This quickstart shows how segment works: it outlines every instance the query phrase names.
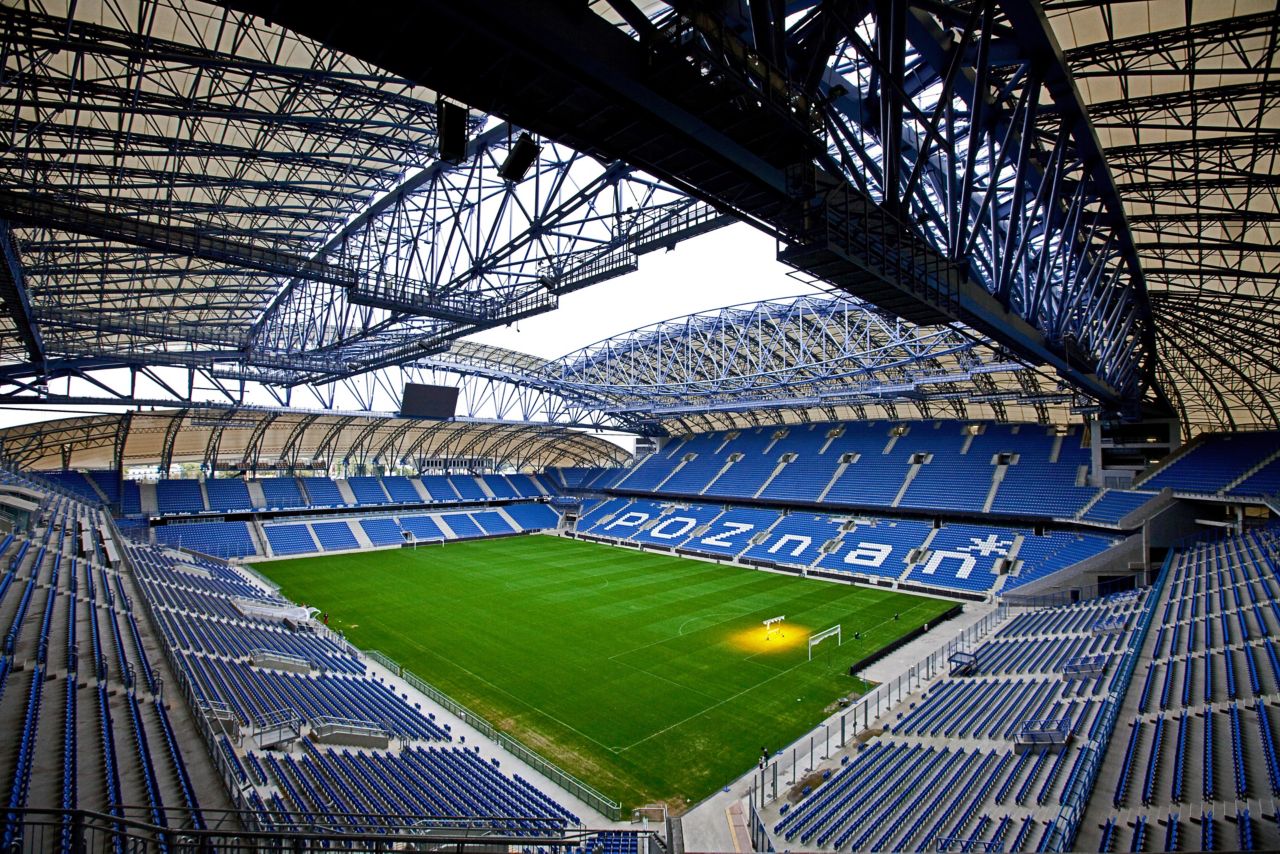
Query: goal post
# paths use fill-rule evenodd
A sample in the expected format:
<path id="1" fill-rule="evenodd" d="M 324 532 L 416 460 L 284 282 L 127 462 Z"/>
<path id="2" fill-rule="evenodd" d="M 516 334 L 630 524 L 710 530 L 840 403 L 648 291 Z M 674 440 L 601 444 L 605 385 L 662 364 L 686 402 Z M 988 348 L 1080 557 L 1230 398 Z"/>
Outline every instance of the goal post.
<path id="1" fill-rule="evenodd" d="M 842 645 L 842 626 L 838 624 L 837 625 L 816 633 L 810 635 L 808 642 L 808 660 L 812 661 L 813 650 L 817 645 L 828 638 L 835 637 L 837 646 Z"/>

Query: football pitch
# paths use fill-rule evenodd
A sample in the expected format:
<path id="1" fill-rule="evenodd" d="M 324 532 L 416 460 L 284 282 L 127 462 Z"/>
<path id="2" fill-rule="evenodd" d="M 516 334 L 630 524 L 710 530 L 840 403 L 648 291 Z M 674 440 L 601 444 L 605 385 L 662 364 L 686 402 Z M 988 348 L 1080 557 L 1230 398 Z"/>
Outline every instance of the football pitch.
<path id="1" fill-rule="evenodd" d="M 829 583 L 543 535 L 535 535 L 265 563 L 258 567 L 291 599 L 330 613 L 330 623 L 360 648 L 380 650 L 571 773 L 628 807 L 660 800 L 679 813 L 753 767 L 762 747 L 782 748 L 820 722 L 842 696 L 865 691 L 867 686 L 847 675 L 848 665 L 945 612 L 954 603 L 889 591 Z M 808 660 L 807 637 L 837 624 L 843 625 L 843 646 L 825 640 Z M 785 615 L 782 631 L 767 637 L 762 620 Z"/>

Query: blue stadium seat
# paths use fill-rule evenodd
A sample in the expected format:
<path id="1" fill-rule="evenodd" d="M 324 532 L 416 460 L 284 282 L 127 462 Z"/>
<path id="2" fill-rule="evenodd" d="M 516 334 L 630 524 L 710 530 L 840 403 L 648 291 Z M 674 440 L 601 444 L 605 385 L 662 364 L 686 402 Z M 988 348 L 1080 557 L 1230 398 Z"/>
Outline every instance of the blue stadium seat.
<path id="1" fill-rule="evenodd" d="M 214 511 L 245 511 L 254 509 L 247 486 L 241 478 L 211 478 L 206 480 L 205 485 L 210 509 Z"/>
<path id="2" fill-rule="evenodd" d="M 525 531 L 558 528 L 560 520 L 560 515 L 548 505 L 540 503 L 509 504 L 505 508 L 508 515 Z"/>
<path id="3" fill-rule="evenodd" d="M 346 506 L 346 502 L 334 481 L 327 477 L 305 477 L 299 479 L 310 499 L 310 506 L 327 507 Z"/>
<path id="4" fill-rule="evenodd" d="M 485 533 L 478 527 L 469 514 L 465 513 L 447 513 L 439 517 L 453 533 L 455 539 L 483 537 Z"/>
<path id="5" fill-rule="evenodd" d="M 259 482 L 262 489 L 268 509 L 306 507 L 308 503 L 301 493 L 297 479 L 292 477 L 261 478 Z"/>
<path id="6" fill-rule="evenodd" d="M 359 543 L 346 522 L 312 522 L 311 527 L 313 532 L 322 549 L 326 551 L 347 550 L 359 548 Z"/>
<path id="7" fill-rule="evenodd" d="M 161 514 L 182 513 L 198 513 L 207 511 L 199 482 L 191 479 L 165 479 L 156 482 L 156 496 L 158 509 Z"/>
<path id="8" fill-rule="evenodd" d="M 424 515 L 417 515 L 407 516 L 403 515 L 398 518 L 402 529 L 411 532 L 418 541 L 433 541 L 446 539 L 445 535 L 436 523 L 433 517 Z"/>
<path id="9" fill-rule="evenodd" d="M 383 476 L 382 481 L 384 487 L 392 502 L 398 504 L 422 504 L 424 500 L 414 487 L 409 478 L 402 476 Z"/>
<path id="10" fill-rule="evenodd" d="M 304 524 L 284 524 L 282 525 L 265 525 L 263 529 L 274 554 L 281 555 L 310 553 L 320 551 L 319 547 L 313 538 L 309 527 Z"/>
<path id="11" fill-rule="evenodd" d="M 382 505 L 390 503 L 390 499 L 383 488 L 381 481 L 378 477 L 370 476 L 357 476 L 347 478 L 347 483 L 359 505 Z"/>
<path id="12" fill-rule="evenodd" d="M 165 525 L 155 528 L 157 542 L 187 548 L 218 557 L 240 557 L 256 554 L 256 549 L 246 523 L 242 522 L 193 522 L 189 523 Z"/>
<path id="13" fill-rule="evenodd" d="M 361 527 L 370 541 L 375 546 L 381 546 L 402 545 L 405 541 L 400 525 L 397 520 L 387 517 L 372 518 L 359 520 Z"/>

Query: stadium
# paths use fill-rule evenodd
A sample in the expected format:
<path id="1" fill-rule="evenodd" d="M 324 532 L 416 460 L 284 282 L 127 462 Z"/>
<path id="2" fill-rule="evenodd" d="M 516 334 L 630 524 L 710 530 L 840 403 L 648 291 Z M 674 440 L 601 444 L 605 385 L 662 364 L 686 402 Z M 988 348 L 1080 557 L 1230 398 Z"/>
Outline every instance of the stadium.
<path id="1" fill-rule="evenodd" d="M 255 0 L 0 0 L 0 632 L 0 790 L 4 851 L 441 851 L 642 854 L 724 851 L 1280 850 L 1280 267 L 1276 239 L 1280 12 L 1260 0 L 542 0 L 369 0 L 351 8 Z"/>

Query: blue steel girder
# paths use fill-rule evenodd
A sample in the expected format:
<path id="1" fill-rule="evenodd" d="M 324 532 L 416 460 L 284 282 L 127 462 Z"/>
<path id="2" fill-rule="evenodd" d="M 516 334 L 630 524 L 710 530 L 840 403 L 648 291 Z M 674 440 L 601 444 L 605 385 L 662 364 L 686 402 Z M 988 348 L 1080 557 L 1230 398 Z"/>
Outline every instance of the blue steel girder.
<path id="1" fill-rule="evenodd" d="M 585 396 L 605 414 L 651 421 L 673 416 L 688 417 L 697 412 L 853 405 L 867 401 L 882 403 L 898 395 L 916 401 L 949 400 L 957 388 L 970 392 L 974 376 L 1021 373 L 1024 367 L 949 327 L 918 327 L 846 298 L 807 296 L 710 311 L 636 330 L 565 356 L 534 372 L 559 386 L 563 397 Z"/>
<path id="2" fill-rule="evenodd" d="M 15 115 L 0 152 L 17 211 L 28 216 L 23 243 L 42 286 L 37 315 L 53 331 L 57 355 L 89 357 L 173 351 L 182 343 L 219 361 L 224 377 L 235 372 L 228 359 L 275 381 L 296 383 L 409 359 L 467 331 L 553 305 L 555 295 L 634 268 L 634 255 L 724 222 L 701 206 L 618 165 L 604 166 L 546 146 L 529 181 L 510 184 L 495 177 L 513 131 L 500 126 L 481 136 L 459 179 L 435 155 L 435 107 L 408 83 L 315 43 L 215 8 L 179 7 L 170 10 L 179 25 L 163 39 L 146 19 L 111 27 L 32 9 L 1 9 L 6 35 L 0 99 Z M 319 295 L 287 318 L 298 326 L 281 331 L 301 279 L 278 280 L 300 271 Z M 318 316 L 324 320 L 323 358 L 309 359 L 288 345 L 307 340 Z M 347 297 L 443 316 L 416 320 L 408 312 L 363 310 Z M 418 246 L 418 240 L 443 226 L 433 215 L 465 228 Z M 438 279 L 414 284 L 394 274 L 413 265 Z M 325 263 L 326 255 L 358 258 L 367 268 L 357 271 Z M 356 286 L 364 272 L 375 280 Z"/>
<path id="3" fill-rule="evenodd" d="M 1150 347 L 1149 328 L 1118 349 L 1101 312 L 1088 312 L 1104 289 L 1114 289 L 1117 274 L 1128 277 L 1130 288 L 1141 295 L 1143 285 L 1121 206 L 1092 133 L 1063 71 L 1052 66 L 1052 40 L 1028 38 L 1038 49 L 1023 51 L 1012 72 L 993 66 L 1013 64 L 1011 22 L 1019 32 L 1035 33 L 1032 19 L 1003 3 L 1004 22 L 993 3 L 953 9 L 947 18 L 934 17 L 940 6 L 907 10 L 907 4 L 892 3 L 869 18 L 842 19 L 847 41 L 818 86 L 842 121 L 830 121 L 832 149 L 846 171 L 884 205 L 904 212 L 922 225 L 926 239 L 952 259 L 967 260 L 970 274 L 1011 311 L 1034 321 L 1052 343 L 1071 337 L 1077 347 L 1117 360 L 1117 369 L 1131 369 Z M 1037 119 L 1042 91 L 1052 94 L 1055 113 L 1072 116 L 1047 131 Z M 909 115 L 892 122 L 867 110 L 867 103 L 884 103 L 888 92 Z M 838 15 L 839 4 L 822 5 L 812 15 Z M 1115 379 L 1121 375 L 1101 363 L 1101 375 Z M 870 20 L 875 28 L 871 41 L 861 35 Z M 898 128 L 886 145 L 885 127 Z M 879 14 L 889 14 L 889 27 L 879 24 Z M 1133 311 L 1147 311 L 1137 299 Z"/>
<path id="4" fill-rule="evenodd" d="M 270 363 L 284 353 L 318 351 L 331 363 L 330 375 L 347 376 L 412 360 L 442 348 L 459 336 L 555 307 L 559 295 L 635 269 L 635 256 L 729 222 L 704 206 L 616 162 L 604 164 L 559 145 L 547 143 L 525 179 L 514 183 L 499 176 L 515 130 L 498 125 L 471 142 L 467 161 L 459 166 L 438 163 L 417 174 L 327 241 L 319 254 L 337 266 L 363 269 L 366 278 L 350 291 L 314 281 L 292 280 L 258 323 L 247 359 Z"/>
<path id="5" fill-rule="evenodd" d="M 1045 23 L 1028 1 L 883 4 L 830 3 L 790 7 L 786 64 L 771 64 L 750 33 L 776 30 L 781 17 L 769 11 L 768 26 L 746 26 L 732 7 L 678 2 L 653 14 L 654 27 L 632 31 L 587 12 L 498 0 L 478 6 L 384 0 L 367 5 L 338 32 L 267 0 L 231 0 L 232 7 L 261 14 L 356 55 L 377 55 L 380 64 L 578 150 L 623 159 L 781 238 L 783 260 L 918 321 L 957 319 L 1034 362 L 1047 364 L 1106 406 L 1133 414 L 1152 385 L 1150 315 L 1126 224 L 1096 144 Z M 835 103 L 848 92 L 876 109 L 864 126 L 849 119 Z M 1058 111 L 1057 128 L 1046 134 L 1038 119 L 1050 105 Z M 843 69 L 839 93 L 828 72 Z M 829 49 L 815 74 L 814 51 Z M 894 191 L 884 192 L 885 175 L 894 176 Z"/>

